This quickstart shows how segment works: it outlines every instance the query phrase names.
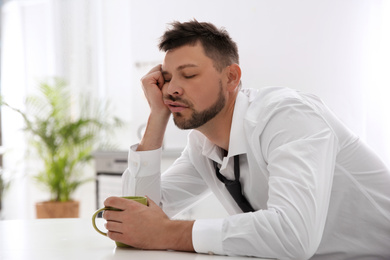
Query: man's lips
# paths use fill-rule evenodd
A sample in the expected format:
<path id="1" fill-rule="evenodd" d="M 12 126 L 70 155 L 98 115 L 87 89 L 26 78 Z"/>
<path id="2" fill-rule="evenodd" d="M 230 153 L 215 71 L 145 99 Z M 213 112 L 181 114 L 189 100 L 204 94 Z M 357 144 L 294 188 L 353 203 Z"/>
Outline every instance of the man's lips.
<path id="1" fill-rule="evenodd" d="M 188 108 L 188 106 L 182 103 L 169 100 L 164 100 L 165 106 L 166 104 L 171 111 L 172 112 L 180 112 L 187 108 Z"/>

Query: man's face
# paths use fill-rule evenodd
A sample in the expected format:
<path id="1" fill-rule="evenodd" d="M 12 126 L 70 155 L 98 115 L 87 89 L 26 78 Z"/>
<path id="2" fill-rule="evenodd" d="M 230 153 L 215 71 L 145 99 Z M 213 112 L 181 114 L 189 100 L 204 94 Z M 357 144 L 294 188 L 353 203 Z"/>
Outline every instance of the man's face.
<path id="1" fill-rule="evenodd" d="M 216 116 L 225 106 L 226 100 L 222 77 L 222 72 L 218 72 L 215 68 L 212 60 L 205 55 L 201 44 L 193 46 L 184 46 L 167 52 L 162 67 L 162 71 L 165 83 L 162 89 L 164 97 L 164 101 L 171 111 L 173 115 L 175 124 L 182 129 L 194 129 L 198 128 L 206 123 Z"/>

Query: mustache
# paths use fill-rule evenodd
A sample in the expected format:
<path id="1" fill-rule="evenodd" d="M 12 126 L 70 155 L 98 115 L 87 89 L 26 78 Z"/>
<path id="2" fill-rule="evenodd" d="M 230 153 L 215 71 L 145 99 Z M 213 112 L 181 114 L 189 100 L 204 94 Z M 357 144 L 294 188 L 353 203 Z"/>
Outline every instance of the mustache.
<path id="1" fill-rule="evenodd" d="M 175 97 L 171 95 L 164 95 L 164 97 L 162 97 L 166 100 L 169 100 L 175 102 L 179 102 L 190 107 L 192 106 L 192 104 L 186 100 L 181 98 L 182 97 Z"/>

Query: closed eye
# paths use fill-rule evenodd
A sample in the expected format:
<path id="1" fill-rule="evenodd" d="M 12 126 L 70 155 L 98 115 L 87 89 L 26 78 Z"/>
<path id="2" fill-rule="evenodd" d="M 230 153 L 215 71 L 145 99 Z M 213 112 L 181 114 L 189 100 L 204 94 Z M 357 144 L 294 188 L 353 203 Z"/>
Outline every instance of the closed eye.
<path id="1" fill-rule="evenodd" d="M 196 76 L 195 74 L 193 75 L 184 76 L 184 78 L 189 79 L 190 79 Z"/>

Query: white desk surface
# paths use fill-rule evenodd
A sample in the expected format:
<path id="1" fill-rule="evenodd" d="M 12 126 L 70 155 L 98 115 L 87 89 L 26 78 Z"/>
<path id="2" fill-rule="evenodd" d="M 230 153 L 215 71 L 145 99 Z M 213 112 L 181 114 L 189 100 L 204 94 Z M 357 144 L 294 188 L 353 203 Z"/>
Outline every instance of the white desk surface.
<path id="1" fill-rule="evenodd" d="M 233 257 L 192 253 L 169 251 L 155 251 L 132 249 L 117 248 L 112 240 L 97 233 L 92 227 L 91 220 L 87 219 L 41 219 L 37 220 L 8 220 L 0 221 L 0 260 L 63 260 L 61 259 L 73 260 L 85 259 L 92 260 L 128 259 L 143 260 L 165 259 L 174 260 L 235 260 L 252 259 L 245 257 Z M 101 225 L 105 220 L 98 219 Z"/>

